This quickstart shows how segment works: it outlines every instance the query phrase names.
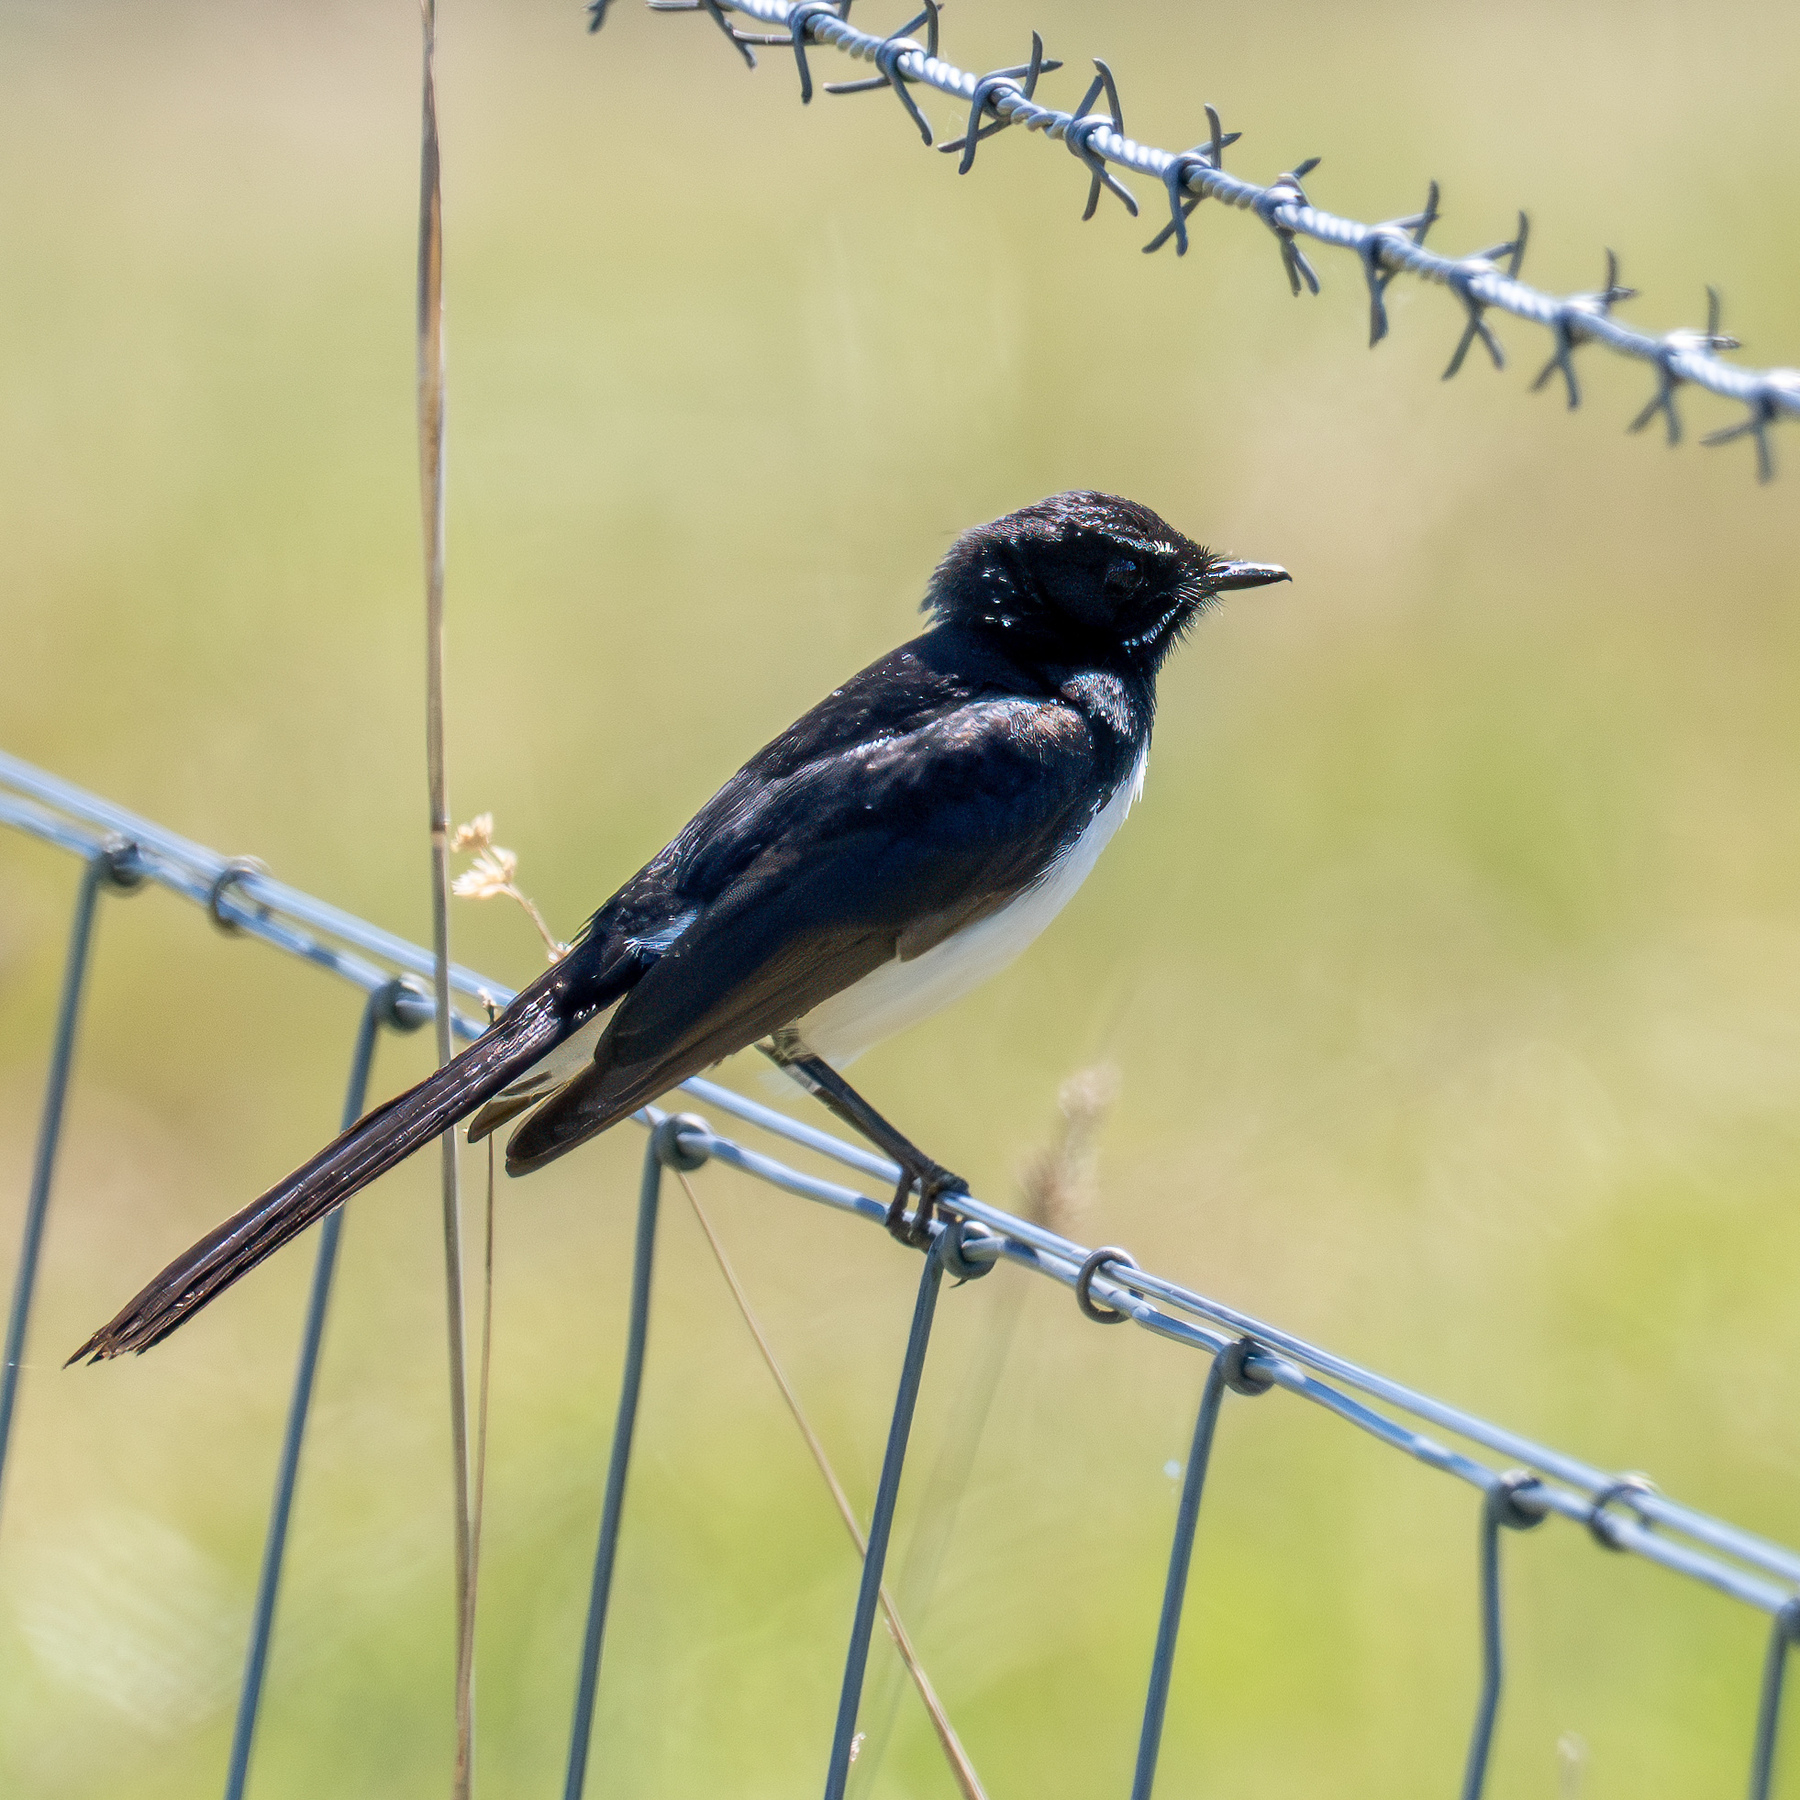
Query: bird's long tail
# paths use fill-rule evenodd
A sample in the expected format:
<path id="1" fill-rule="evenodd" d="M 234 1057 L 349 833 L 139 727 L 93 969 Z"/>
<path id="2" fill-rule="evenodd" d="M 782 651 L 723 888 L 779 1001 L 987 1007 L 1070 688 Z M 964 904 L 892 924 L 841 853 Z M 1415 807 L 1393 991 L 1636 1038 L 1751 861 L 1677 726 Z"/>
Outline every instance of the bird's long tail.
<path id="1" fill-rule="evenodd" d="M 68 1360 L 101 1360 L 152 1347 L 264 1259 L 375 1178 L 457 1122 L 543 1056 L 567 1031 L 562 1021 L 544 999 L 528 994 L 471 1046 L 416 1087 L 376 1108 L 300 1168 L 179 1256 Z"/>

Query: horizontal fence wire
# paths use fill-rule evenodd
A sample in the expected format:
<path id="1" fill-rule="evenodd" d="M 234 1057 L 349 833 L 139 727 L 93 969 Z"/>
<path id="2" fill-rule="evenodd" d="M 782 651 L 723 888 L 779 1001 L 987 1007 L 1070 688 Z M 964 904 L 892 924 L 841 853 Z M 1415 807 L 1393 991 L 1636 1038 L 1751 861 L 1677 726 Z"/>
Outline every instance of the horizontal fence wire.
<path id="1" fill-rule="evenodd" d="M 961 153 L 960 172 L 971 170 L 979 141 L 1014 124 L 1060 143 L 1080 163 L 1088 184 L 1084 219 L 1093 217 L 1104 187 L 1137 217 L 1138 201 L 1114 170 L 1146 176 L 1164 190 L 1169 219 L 1143 249 L 1153 253 L 1170 241 L 1185 255 L 1192 211 L 1207 196 L 1253 215 L 1273 234 L 1292 293 L 1320 292 L 1320 280 L 1299 239 L 1347 252 L 1358 259 L 1369 297 L 1371 347 L 1389 334 L 1385 292 L 1396 274 L 1406 273 L 1448 289 L 1464 310 L 1464 327 L 1444 376 L 1454 377 L 1477 341 L 1498 369 L 1506 356 L 1485 315 L 1499 311 L 1543 327 L 1551 336 L 1551 354 L 1533 383 L 1534 392 L 1560 380 L 1571 410 L 1582 400 L 1574 353 L 1588 343 L 1649 366 L 1655 389 L 1628 429 L 1637 432 L 1660 420 L 1671 446 L 1683 440 L 1676 390 L 1688 384 L 1744 406 L 1745 417 L 1703 438 L 1708 447 L 1751 438 L 1760 481 L 1772 480 L 1775 466 L 1769 431 L 1782 417 L 1800 417 L 1800 368 L 1746 368 L 1723 359 L 1739 342 L 1722 331 L 1719 293 L 1709 287 L 1708 325 L 1652 333 L 1630 328 L 1612 310 L 1638 293 L 1620 284 L 1618 259 L 1608 250 L 1603 285 L 1591 292 L 1557 296 L 1518 279 L 1530 231 L 1523 211 L 1508 241 L 1456 257 L 1427 248 L 1424 239 L 1440 216 L 1438 183 L 1431 181 L 1422 210 L 1371 225 L 1314 206 L 1301 183 L 1322 160 L 1311 156 L 1263 185 L 1226 171 L 1223 152 L 1242 134 L 1224 131 L 1217 111 L 1207 104 L 1210 138 L 1189 150 L 1174 153 L 1127 137 L 1117 81 L 1102 60 L 1080 104 L 1068 112 L 1043 103 L 1034 93 L 1039 77 L 1063 66 L 1046 58 L 1036 33 L 1028 62 L 978 76 L 938 56 L 939 22 L 936 0 L 890 35 L 867 32 L 849 23 L 850 0 L 648 0 L 652 11 L 705 13 L 754 69 L 754 46 L 792 47 L 803 103 L 814 97 L 809 47 L 824 46 L 875 66 L 874 77 L 826 86 L 831 94 L 891 90 L 928 147 L 933 129 L 907 88 L 923 85 L 970 107 L 964 136 L 938 149 Z M 589 29 L 599 30 L 611 0 L 592 0 Z M 747 32 L 730 23 L 727 12 L 779 31 Z M 927 26 L 924 44 L 907 34 Z"/>
<path id="2" fill-rule="evenodd" d="M 967 1280 L 1006 1262 L 1072 1288 L 1081 1315 L 1105 1324 L 1125 1322 L 1212 1358 L 1184 1480 L 1132 1794 L 1148 1800 L 1213 1427 L 1227 1392 L 1251 1398 L 1282 1389 L 1427 1467 L 1466 1483 L 1480 1495 L 1477 1576 L 1483 1675 L 1463 1792 L 1468 1800 L 1480 1794 L 1498 1704 L 1501 1667 L 1499 1534 L 1560 1518 L 1577 1525 L 1599 1547 L 1657 1564 L 1770 1616 L 1752 1756 L 1752 1800 L 1769 1794 L 1787 1649 L 1800 1633 L 1800 1553 L 1660 1493 L 1642 1476 L 1611 1473 L 1397 1381 L 1135 1263 L 1119 1246 L 1090 1248 L 969 1194 L 945 1195 L 932 1233 L 865 1568 L 826 1796 L 841 1796 L 852 1750 L 862 1666 L 886 1542 L 940 1273 Z M 260 866 L 204 848 L 14 757 L 0 752 L 0 823 L 86 860 L 53 1062 L 51 1099 L 60 1114 L 87 940 L 99 893 L 159 886 L 205 909 L 219 925 L 328 970 L 376 998 L 389 1025 L 412 1029 L 431 1016 L 431 998 L 410 983 L 430 970 L 426 951 L 273 878 Z M 656 1168 L 720 1163 L 775 1188 L 879 1225 L 888 1205 L 854 1185 L 809 1173 L 715 1129 L 703 1116 L 646 1109 L 636 1121 L 653 1129 L 645 1184 Z M 698 1077 L 680 1090 L 700 1103 L 891 1191 L 900 1171 L 887 1158 Z M 48 1103 L 8 1342 L 7 1419 L 22 1360 L 32 1278 L 38 1265 L 55 1132 Z M 597 1563 L 595 1606 L 585 1640 L 581 1694 L 591 1709 L 607 1580 Z M 616 1438 L 600 1558 L 609 1572 L 623 1486 L 624 1425 Z M 512 990 L 457 967 L 452 988 L 486 1005 L 506 1005 Z M 649 1283 L 647 1260 L 634 1276 L 633 1341 L 641 1368 L 641 1320 Z M 360 1104 L 372 1010 L 359 1037 L 351 1106 Z M 309 1319 L 301 1382 L 309 1385 L 317 1322 Z M 474 1038 L 486 1025 L 458 1012 L 457 1034 Z M 256 1681 L 268 1622 L 259 1605 Z M 241 1783 L 247 1738 L 234 1750 L 234 1780 Z M 271 1607 L 278 1545 L 263 1577 Z M 577 1737 L 585 1761 L 586 1725 L 578 1714 Z M 569 1795 L 580 1792 L 572 1753 Z"/>

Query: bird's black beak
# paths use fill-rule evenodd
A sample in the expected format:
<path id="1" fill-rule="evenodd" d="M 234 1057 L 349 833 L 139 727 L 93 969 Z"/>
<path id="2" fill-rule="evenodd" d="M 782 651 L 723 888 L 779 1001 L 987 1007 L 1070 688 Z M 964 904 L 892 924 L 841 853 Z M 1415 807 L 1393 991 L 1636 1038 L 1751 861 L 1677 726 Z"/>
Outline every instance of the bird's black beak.
<path id="1" fill-rule="evenodd" d="M 1210 564 L 1203 578 L 1203 584 L 1210 592 L 1257 587 L 1292 580 L 1290 573 L 1280 565 L 1232 560 L 1219 560 Z"/>

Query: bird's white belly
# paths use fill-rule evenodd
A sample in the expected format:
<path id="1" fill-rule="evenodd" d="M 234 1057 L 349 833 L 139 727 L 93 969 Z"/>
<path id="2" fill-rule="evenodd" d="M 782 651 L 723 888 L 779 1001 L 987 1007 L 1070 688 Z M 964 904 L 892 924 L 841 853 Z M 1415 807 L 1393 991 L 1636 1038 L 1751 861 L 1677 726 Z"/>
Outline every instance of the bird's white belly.
<path id="1" fill-rule="evenodd" d="M 1080 887 L 1143 788 L 1148 751 L 1065 853 L 1039 879 L 1000 910 L 959 931 L 910 962 L 895 958 L 811 1010 L 794 1027 L 806 1047 L 840 1068 L 880 1040 L 935 1013 L 1012 962 L 1041 933 Z"/>

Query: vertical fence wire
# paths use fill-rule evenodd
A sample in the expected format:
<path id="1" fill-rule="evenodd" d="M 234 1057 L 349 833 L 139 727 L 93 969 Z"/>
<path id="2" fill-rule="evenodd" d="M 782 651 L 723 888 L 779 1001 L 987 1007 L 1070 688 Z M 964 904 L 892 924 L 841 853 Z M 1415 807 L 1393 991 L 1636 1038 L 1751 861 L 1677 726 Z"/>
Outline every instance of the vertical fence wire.
<path id="1" fill-rule="evenodd" d="M 104 886 L 127 893 L 140 884 L 134 847 L 124 842 L 109 842 L 90 855 L 78 887 L 65 962 L 49 1069 L 8 1321 L 3 1367 L 0 1371 L 0 1499 L 23 1362 L 72 1065 L 77 1025 L 89 960 L 98 895 Z"/>
<path id="2" fill-rule="evenodd" d="M 1478 1547 L 1478 1568 L 1481 1620 L 1482 1676 L 1476 1716 L 1466 1761 L 1460 1800 L 1480 1800 L 1485 1784 L 1502 1687 L 1504 1667 L 1499 1545 L 1501 1528 L 1526 1531 L 1541 1523 L 1546 1513 L 1532 1504 L 1529 1491 L 1540 1484 L 1526 1471 L 1515 1471 L 1499 1476 L 1486 1491 L 1481 1508 Z"/>
<path id="3" fill-rule="evenodd" d="M 1253 1398 L 1271 1390 L 1272 1380 L 1247 1366 L 1246 1359 L 1255 1346 L 1246 1338 L 1230 1343 L 1215 1354 L 1203 1389 L 1178 1509 L 1133 1778 L 1132 1800 L 1151 1800 L 1190 1565 L 1193 1542 L 1220 1409 L 1226 1388 Z M 1096 1252 L 1083 1267 L 1117 1259 L 1117 1251 Z"/>
<path id="4" fill-rule="evenodd" d="M 1794 1599 L 1775 1616 L 1770 1633 L 1763 1674 L 1749 1788 L 1749 1800 L 1770 1800 L 1788 1651 L 1800 1632 L 1800 1598 Z"/>
<path id="5" fill-rule="evenodd" d="M 825 1800 L 843 1800 L 852 1759 L 856 1723 L 868 1653 L 911 1426 L 928 1346 L 943 1269 L 941 1251 L 951 1235 L 947 1230 L 939 1234 L 926 1253 L 864 1557 L 825 1789 Z"/>
<path id="6" fill-rule="evenodd" d="M 1132 1789 L 1132 1800 L 1151 1800 L 1177 1638 L 1179 1632 L 1194 1537 L 1215 1430 L 1225 1388 L 1223 1355 L 1214 1357 L 1203 1388 L 1178 1511 L 1143 1718 Z"/>
<path id="7" fill-rule="evenodd" d="M 226 1800 L 242 1800 L 260 1705 L 303 1441 L 307 1425 L 341 1239 L 344 1210 L 340 1205 L 323 1222 L 303 1326 L 301 1347 L 279 1462 L 227 1772 Z M 376 1040 L 381 1026 L 408 1032 L 426 1023 L 431 1011 L 422 998 L 397 977 L 370 993 L 359 1018 L 342 1116 L 342 1129 L 348 1131 L 363 1115 Z"/>
<path id="8" fill-rule="evenodd" d="M 703 1121 L 679 1115 L 660 1118 L 652 1131 L 643 1161 L 633 1262 L 626 1351 L 583 1638 L 564 1790 L 565 1800 L 581 1800 L 585 1781 L 602 1650 L 645 1357 L 654 1251 L 663 1167 L 692 1171 L 705 1163 L 706 1153 L 684 1148 L 679 1135 L 683 1129 L 705 1129 Z"/>

